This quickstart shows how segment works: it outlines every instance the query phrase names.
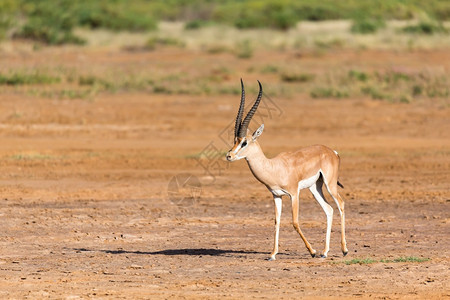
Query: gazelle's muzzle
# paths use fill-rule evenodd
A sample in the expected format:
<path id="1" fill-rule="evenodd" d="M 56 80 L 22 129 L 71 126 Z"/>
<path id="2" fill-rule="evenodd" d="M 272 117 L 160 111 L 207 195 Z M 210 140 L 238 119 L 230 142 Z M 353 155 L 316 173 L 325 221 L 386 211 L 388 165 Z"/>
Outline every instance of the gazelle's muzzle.
<path id="1" fill-rule="evenodd" d="M 226 157 L 227 161 L 231 161 L 230 162 L 236 159 L 234 158 L 236 157 L 234 153 L 233 154 L 231 150 L 227 153 Z"/>
<path id="2" fill-rule="evenodd" d="M 237 147 L 239 144 L 235 145 L 234 145 L 232 149 L 228 151 L 227 155 L 226 156 L 227 161 L 233 161 L 237 159 Z"/>
<path id="3" fill-rule="evenodd" d="M 240 148 L 240 144 L 242 140 L 242 138 L 238 137 L 235 139 L 235 143 L 233 146 L 228 152 L 226 156 L 226 159 L 231 162 L 237 159 L 237 153 L 239 152 Z"/>

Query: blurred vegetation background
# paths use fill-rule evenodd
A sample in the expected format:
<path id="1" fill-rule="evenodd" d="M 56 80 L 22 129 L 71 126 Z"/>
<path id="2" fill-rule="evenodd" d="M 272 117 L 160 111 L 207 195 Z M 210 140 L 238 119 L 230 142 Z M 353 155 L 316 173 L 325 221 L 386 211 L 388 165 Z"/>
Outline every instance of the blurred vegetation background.
<path id="1" fill-rule="evenodd" d="M 184 21 L 186 29 L 195 29 L 213 24 L 226 24 L 240 29 L 253 28 L 268 28 L 286 30 L 295 26 L 300 21 L 317 21 L 347 19 L 353 20 L 352 33 L 371 33 L 383 27 L 386 20 L 404 20 L 417 19 L 422 20 L 419 24 L 410 28 L 405 28 L 406 31 L 430 34 L 448 31 L 441 23 L 450 19 L 450 0 L 387 0 L 383 1 L 361 0 L 324 0 L 320 1 L 310 0 L 188 0 L 76 0 L 0 0 L 0 39 L 21 38 L 31 39 L 54 45 L 70 43 L 75 44 L 82 44 L 86 41 L 74 33 L 75 28 L 80 27 L 93 29 L 100 28 L 116 31 L 144 32 L 157 29 L 159 21 Z"/>
<path id="2" fill-rule="evenodd" d="M 114 48 L 129 53 L 175 51 L 192 57 L 175 66 L 159 59 L 147 64 L 130 62 L 123 66 L 119 64 L 88 63 L 75 66 L 64 63 L 53 63 L 45 59 L 39 64 L 8 61 L 4 60 L 0 74 L 0 93 L 8 91 L 20 92 L 47 98 L 68 99 L 93 99 L 100 92 L 142 91 L 161 94 L 228 94 L 239 95 L 240 88 L 233 79 L 253 74 L 279 82 L 267 90 L 271 95 L 288 97 L 303 93 L 314 99 L 366 98 L 407 103 L 424 99 L 450 99 L 449 71 L 440 65 L 393 67 L 389 61 L 384 63 L 357 61 L 351 64 L 343 62 L 321 68 L 314 68 L 298 59 L 307 56 L 321 58 L 325 53 L 348 49 L 363 51 L 369 49 L 391 50 L 397 53 L 406 53 L 418 50 L 430 50 L 441 51 L 444 58 L 450 47 L 450 0 L 385 0 L 381 1 L 365 0 L 247 0 L 0 0 L 0 53 L 15 52 L 10 44 L 26 44 L 32 52 L 44 51 L 54 45 L 74 44 Z M 289 61 L 284 59 L 261 61 L 260 57 L 282 55 L 288 52 L 290 56 Z M 240 62 L 233 66 L 232 60 Z"/>

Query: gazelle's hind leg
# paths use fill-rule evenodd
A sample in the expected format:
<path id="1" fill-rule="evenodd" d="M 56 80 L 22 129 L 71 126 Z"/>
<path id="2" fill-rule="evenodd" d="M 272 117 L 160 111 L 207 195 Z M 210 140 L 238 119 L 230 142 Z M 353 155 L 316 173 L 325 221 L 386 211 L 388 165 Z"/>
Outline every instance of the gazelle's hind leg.
<path id="1" fill-rule="evenodd" d="M 299 223 L 299 190 L 296 195 L 291 196 L 292 204 L 292 210 L 293 226 L 297 232 L 300 236 L 309 252 L 312 257 L 315 257 L 316 253 L 316 249 L 315 251 L 307 240 L 300 228 Z"/>
<path id="2" fill-rule="evenodd" d="M 345 228 L 345 205 L 344 201 L 341 197 L 338 192 L 337 181 L 336 183 L 330 182 L 329 183 L 325 182 L 325 184 L 329 193 L 332 197 L 336 204 L 339 210 L 341 222 L 341 249 L 343 253 L 344 256 L 347 255 L 348 251 L 346 243 Z"/>
<path id="3" fill-rule="evenodd" d="M 322 176 L 317 180 L 318 181 L 309 188 L 311 192 L 315 198 L 321 206 L 325 213 L 327 218 L 327 223 L 326 236 L 325 247 L 323 252 L 320 257 L 327 257 L 327 254 L 329 250 L 331 230 L 333 217 L 333 209 L 326 201 L 322 191 L 323 182 L 322 177 Z"/>

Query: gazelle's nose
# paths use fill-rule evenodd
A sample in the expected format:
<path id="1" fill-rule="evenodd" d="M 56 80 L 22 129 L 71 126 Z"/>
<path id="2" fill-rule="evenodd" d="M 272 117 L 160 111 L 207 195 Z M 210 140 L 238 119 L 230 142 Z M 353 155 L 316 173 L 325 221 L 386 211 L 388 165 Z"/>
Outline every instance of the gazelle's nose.
<path id="1" fill-rule="evenodd" d="M 232 159 L 232 157 L 229 151 L 226 156 L 227 161 L 231 161 Z"/>

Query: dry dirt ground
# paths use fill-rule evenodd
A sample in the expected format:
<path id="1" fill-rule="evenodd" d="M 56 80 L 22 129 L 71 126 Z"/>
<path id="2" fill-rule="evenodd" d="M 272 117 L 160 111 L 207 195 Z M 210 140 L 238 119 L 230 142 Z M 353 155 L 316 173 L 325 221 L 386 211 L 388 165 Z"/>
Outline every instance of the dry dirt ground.
<path id="1" fill-rule="evenodd" d="M 339 243 L 339 219 L 336 208 L 329 258 L 311 258 L 291 224 L 289 199 L 284 199 L 279 255 L 276 261 L 265 261 L 272 248 L 274 211 L 270 193 L 253 178 L 244 160 L 227 165 L 222 156 L 229 146 L 220 138 L 235 117 L 239 95 L 168 95 L 139 92 L 100 93 L 94 100 L 45 98 L 2 86 L 0 96 L 0 298 L 134 298 L 354 298 L 411 298 L 426 299 L 450 297 L 449 218 L 450 184 L 450 107 L 445 101 L 422 101 L 406 104 L 397 104 L 367 99 L 312 100 L 306 94 L 287 98 L 273 97 L 273 114 L 265 117 L 266 128 L 259 142 L 269 158 L 281 151 L 318 143 L 330 146 L 341 154 L 341 181 L 346 187 L 340 192 L 346 200 L 348 255 L 342 258 Z M 179 63 L 198 59 L 198 53 L 182 51 L 130 53 L 100 49 L 50 48 L 35 52 L 5 52 L 0 57 L 2 66 L 69 65 L 124 64 L 140 62 Z M 449 51 L 419 51 L 402 54 L 386 51 L 342 51 L 304 59 L 312 67 L 325 70 L 329 64 L 367 61 L 386 66 L 410 64 L 414 67 L 439 66 L 449 69 Z M 325 215 L 307 190 L 301 194 L 300 211 L 301 227 L 315 249 L 322 250 L 325 236 Z M 265 54 L 244 61 L 222 54 L 244 74 L 227 79 L 238 83 L 242 75 L 250 86 L 256 83 L 257 74 L 245 74 L 248 65 L 262 60 L 279 59 L 288 54 Z M 171 178 L 188 174 L 200 181 L 201 187 L 186 187 L 169 196 L 168 189 Z M 205 67 L 222 56 L 201 57 Z M 405 257 L 427 260 L 422 262 L 392 262 Z M 266 77 L 265 85 L 276 84 Z M 255 95 L 249 92 L 247 98 L 252 100 Z"/>

